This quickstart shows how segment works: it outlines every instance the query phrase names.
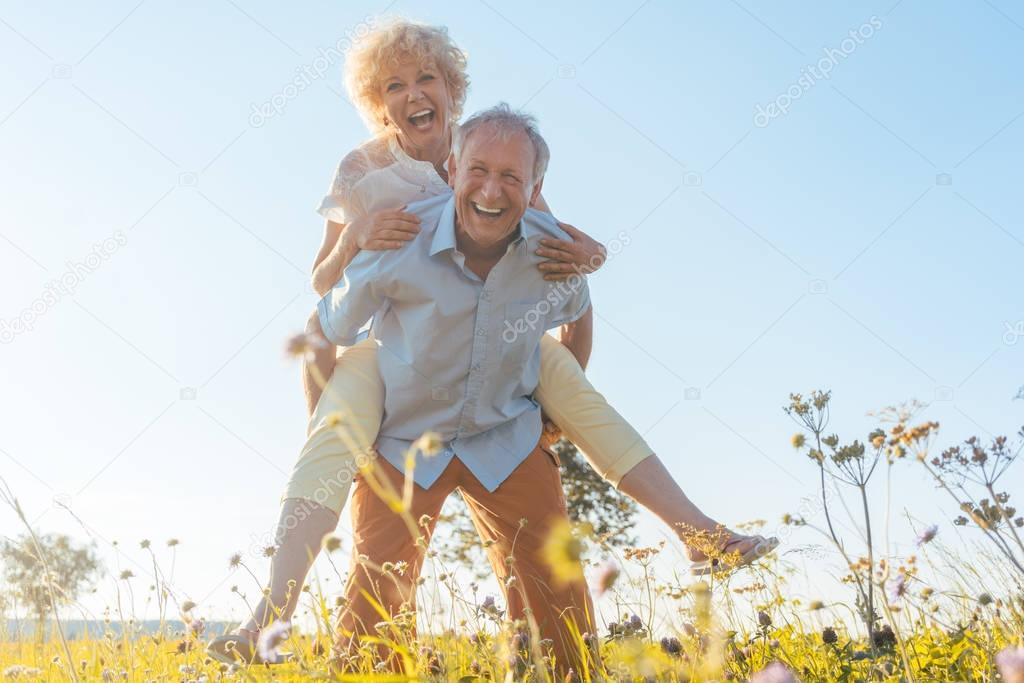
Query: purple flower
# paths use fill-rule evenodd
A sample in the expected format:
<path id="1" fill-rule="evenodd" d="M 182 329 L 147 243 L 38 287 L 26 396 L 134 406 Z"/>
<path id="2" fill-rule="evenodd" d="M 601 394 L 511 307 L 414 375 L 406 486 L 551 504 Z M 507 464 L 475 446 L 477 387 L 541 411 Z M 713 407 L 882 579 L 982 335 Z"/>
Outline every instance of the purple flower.
<path id="1" fill-rule="evenodd" d="M 497 611 L 495 601 L 495 597 L 492 595 L 488 595 L 485 599 L 481 605 L 481 610 L 488 613 L 493 613 Z"/>
<path id="2" fill-rule="evenodd" d="M 998 653 L 995 658 L 997 667 L 1005 683 L 1024 683 L 1024 648 L 1008 646 Z"/>
<path id="3" fill-rule="evenodd" d="M 890 601 L 895 602 L 899 600 L 907 592 L 906 575 L 900 572 L 890 583 L 889 591 Z"/>
<path id="4" fill-rule="evenodd" d="M 276 621 L 261 631 L 257 643 L 257 651 L 261 659 L 268 662 L 273 662 L 278 659 L 280 646 L 287 641 L 291 633 L 291 626 L 290 622 L 284 621 Z"/>
<path id="5" fill-rule="evenodd" d="M 934 539 L 938 531 L 938 525 L 931 525 L 923 530 L 916 542 L 917 546 L 920 547 L 928 543 Z"/>
<path id="6" fill-rule="evenodd" d="M 750 683 L 799 683 L 790 670 L 780 662 L 775 661 L 760 671 L 754 674 L 750 679 Z"/>

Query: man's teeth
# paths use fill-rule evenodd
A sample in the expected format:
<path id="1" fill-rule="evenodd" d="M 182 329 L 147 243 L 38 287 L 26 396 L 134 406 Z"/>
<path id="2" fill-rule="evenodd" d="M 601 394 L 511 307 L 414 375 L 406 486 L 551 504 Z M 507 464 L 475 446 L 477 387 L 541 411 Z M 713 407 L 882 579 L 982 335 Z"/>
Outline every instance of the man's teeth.
<path id="1" fill-rule="evenodd" d="M 490 215 L 498 215 L 504 210 L 500 208 L 486 208 L 476 203 L 473 203 L 474 208 L 478 211 Z"/>

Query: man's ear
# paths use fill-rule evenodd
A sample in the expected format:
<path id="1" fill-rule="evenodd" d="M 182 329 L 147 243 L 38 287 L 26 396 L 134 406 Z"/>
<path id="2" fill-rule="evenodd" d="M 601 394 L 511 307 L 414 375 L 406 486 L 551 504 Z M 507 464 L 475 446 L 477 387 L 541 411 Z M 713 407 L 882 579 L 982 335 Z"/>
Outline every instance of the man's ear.
<path id="1" fill-rule="evenodd" d="M 455 186 L 456 166 L 456 160 L 454 152 L 449 155 L 446 165 L 448 176 L 448 184 L 453 190 Z"/>
<path id="2" fill-rule="evenodd" d="M 531 207 L 535 207 L 537 200 L 541 193 L 543 184 L 544 177 L 542 176 L 535 184 L 532 190 L 529 205 Z"/>

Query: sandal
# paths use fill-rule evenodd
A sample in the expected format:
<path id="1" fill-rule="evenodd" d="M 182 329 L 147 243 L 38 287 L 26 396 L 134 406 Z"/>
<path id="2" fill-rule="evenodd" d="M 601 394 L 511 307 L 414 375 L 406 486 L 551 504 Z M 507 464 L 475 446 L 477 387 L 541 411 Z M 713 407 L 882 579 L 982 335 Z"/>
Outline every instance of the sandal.
<path id="1" fill-rule="evenodd" d="M 713 574 L 736 569 L 746 566 L 759 559 L 779 546 L 781 541 L 776 537 L 765 538 L 759 535 L 754 537 L 743 536 L 734 538 L 723 545 L 721 549 L 724 554 L 730 546 L 752 538 L 756 540 L 755 544 L 736 561 L 732 562 L 724 562 L 724 558 L 715 558 L 694 562 L 691 566 L 690 571 L 691 575 L 701 577 Z"/>

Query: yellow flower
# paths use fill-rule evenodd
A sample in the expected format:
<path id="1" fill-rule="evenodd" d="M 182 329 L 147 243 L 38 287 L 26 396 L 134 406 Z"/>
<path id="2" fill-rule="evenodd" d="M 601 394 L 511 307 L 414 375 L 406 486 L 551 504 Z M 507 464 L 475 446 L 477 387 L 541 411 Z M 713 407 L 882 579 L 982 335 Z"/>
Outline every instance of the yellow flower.
<path id="1" fill-rule="evenodd" d="M 580 561 L 584 548 L 583 541 L 573 533 L 572 525 L 566 520 L 561 520 L 550 531 L 542 552 L 545 560 L 552 570 L 557 583 L 563 585 L 583 579 L 583 569 Z"/>
<path id="2" fill-rule="evenodd" d="M 425 432 L 413 445 L 414 449 L 417 450 L 427 457 L 431 457 L 440 453 L 445 446 L 440 434 L 436 432 Z"/>
<path id="3" fill-rule="evenodd" d="M 322 548 L 328 552 L 337 551 L 341 546 L 341 540 L 336 534 L 329 533 L 324 536 L 322 540 Z"/>
<path id="4" fill-rule="evenodd" d="M 797 433 L 791 438 L 791 442 L 792 446 L 796 449 L 800 449 L 804 447 L 806 440 L 805 435 L 801 433 Z"/>

